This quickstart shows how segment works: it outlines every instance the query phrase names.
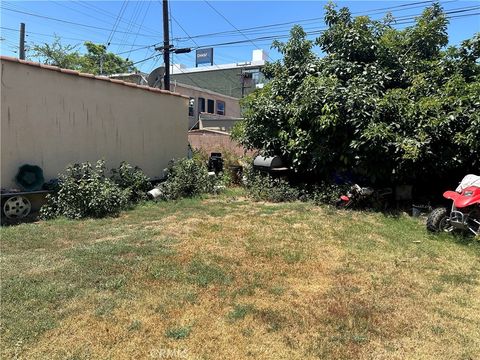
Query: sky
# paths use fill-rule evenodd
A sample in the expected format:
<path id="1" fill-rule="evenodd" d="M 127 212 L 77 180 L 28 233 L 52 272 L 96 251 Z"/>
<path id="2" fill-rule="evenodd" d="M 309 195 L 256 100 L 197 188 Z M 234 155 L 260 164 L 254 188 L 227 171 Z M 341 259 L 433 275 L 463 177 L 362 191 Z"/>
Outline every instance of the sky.
<path id="1" fill-rule="evenodd" d="M 1 0 L 0 51 L 2 55 L 18 57 L 19 25 L 22 21 L 26 24 L 27 46 L 52 42 L 55 34 L 61 38 L 63 44 L 78 45 L 81 52 L 85 49 L 81 46 L 85 40 L 105 44 L 110 43 L 107 50 L 134 61 L 140 70 L 148 73 L 156 67 L 162 65 L 163 59 L 155 49 L 163 40 L 162 1 L 7 1 Z M 314 39 L 325 26 L 323 21 L 325 1 L 192 1 L 170 0 L 170 32 L 173 45 L 177 48 L 202 48 L 214 45 L 214 64 L 221 64 L 251 61 L 252 50 L 259 48 L 269 51 L 268 60 L 276 60 L 281 56 L 270 48 L 273 39 L 287 40 L 288 31 L 295 22 L 302 25 L 307 32 L 312 32 L 309 38 Z M 398 20 L 397 28 L 403 28 L 409 25 L 408 21 L 419 14 L 429 1 L 335 1 L 339 7 L 347 6 L 354 15 L 367 15 L 380 20 L 389 10 Z M 448 28 L 450 44 L 458 44 L 480 30 L 480 1 L 445 0 L 440 2 L 451 18 Z M 172 62 L 184 64 L 188 67 L 195 66 L 195 51 L 190 53 L 173 55 Z"/>

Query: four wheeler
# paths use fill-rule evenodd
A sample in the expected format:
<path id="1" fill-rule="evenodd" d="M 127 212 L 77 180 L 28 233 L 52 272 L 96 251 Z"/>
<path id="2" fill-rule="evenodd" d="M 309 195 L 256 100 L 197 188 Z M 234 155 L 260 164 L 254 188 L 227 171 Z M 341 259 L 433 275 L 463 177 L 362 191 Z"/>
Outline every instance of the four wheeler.
<path id="1" fill-rule="evenodd" d="M 459 230 L 473 233 L 475 235 L 480 235 L 480 176 L 470 174 L 465 177 L 455 191 L 447 191 L 443 194 L 444 198 L 454 201 L 450 211 L 443 207 L 434 209 L 427 218 L 427 230 L 434 232 L 442 231 L 451 232 L 455 230 Z"/>
<path id="2" fill-rule="evenodd" d="M 387 188 L 375 190 L 375 189 L 368 187 L 362 187 L 357 184 L 353 184 L 345 196 L 343 194 L 337 202 L 337 207 L 348 208 L 357 208 L 372 207 L 376 209 L 385 210 L 388 206 L 388 204 L 393 193 L 392 188 Z"/>

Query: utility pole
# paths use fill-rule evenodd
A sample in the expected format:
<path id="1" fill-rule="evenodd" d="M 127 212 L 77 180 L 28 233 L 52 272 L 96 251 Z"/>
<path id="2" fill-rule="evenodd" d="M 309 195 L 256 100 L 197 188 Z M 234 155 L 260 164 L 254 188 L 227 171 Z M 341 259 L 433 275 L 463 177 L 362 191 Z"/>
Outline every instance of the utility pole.
<path id="1" fill-rule="evenodd" d="M 163 22 L 164 44 L 163 48 L 164 56 L 165 71 L 164 78 L 164 89 L 170 91 L 170 54 L 169 31 L 169 23 L 168 4 L 168 0 L 163 0 Z"/>
<path id="2" fill-rule="evenodd" d="M 25 60 L 25 23 L 20 23 L 20 30 L 19 49 L 19 59 L 24 60 Z"/>

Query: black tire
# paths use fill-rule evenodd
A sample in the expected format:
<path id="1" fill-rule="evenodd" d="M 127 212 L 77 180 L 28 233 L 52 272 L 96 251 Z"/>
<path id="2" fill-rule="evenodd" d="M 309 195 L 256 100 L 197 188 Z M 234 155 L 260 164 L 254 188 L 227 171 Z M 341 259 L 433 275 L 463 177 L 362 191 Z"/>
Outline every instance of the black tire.
<path id="1" fill-rule="evenodd" d="M 435 232 L 445 231 L 448 225 L 448 221 L 449 216 L 448 212 L 446 208 L 436 208 L 428 215 L 426 226 L 428 231 Z"/>

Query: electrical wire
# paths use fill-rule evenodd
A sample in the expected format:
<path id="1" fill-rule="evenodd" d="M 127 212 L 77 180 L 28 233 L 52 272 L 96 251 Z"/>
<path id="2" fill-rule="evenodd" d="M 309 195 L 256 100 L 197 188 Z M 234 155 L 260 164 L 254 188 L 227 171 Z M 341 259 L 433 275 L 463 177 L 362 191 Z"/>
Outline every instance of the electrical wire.
<path id="1" fill-rule="evenodd" d="M 89 1 L 77 1 L 79 0 L 75 1 L 74 2 L 83 7 L 89 9 L 90 13 L 91 11 L 100 12 L 104 14 L 104 15 L 114 19 L 116 18 L 116 14 L 114 14 L 100 7 L 96 6 L 92 3 Z M 143 29 L 149 32 L 154 33 L 161 35 L 161 32 L 160 32 L 155 29 L 150 28 L 146 26 L 135 23 L 134 26 L 138 27 L 140 29 L 138 30 Z M 128 24 L 126 20 L 121 19 L 120 21 L 123 23 Z"/>
<path id="2" fill-rule="evenodd" d="M 39 33 L 26 30 L 26 37 L 35 36 L 49 37 L 52 38 L 58 37 L 59 36 L 55 34 L 51 34 Z M 138 50 L 148 48 L 146 47 L 151 47 L 155 45 L 136 44 L 126 43 L 128 44 L 122 43 L 120 43 L 112 42 L 111 45 L 133 46 L 138 48 Z M 63 37 L 62 35 L 61 39 L 72 40 L 84 42 L 89 40 L 83 38 L 79 38 Z M 12 28 L 0 26 L 0 29 L 9 31 L 20 32 L 20 31 L 21 30 Z"/>
<path id="3" fill-rule="evenodd" d="M 180 28 L 192 41 L 195 45 L 199 46 L 199 45 L 195 40 L 191 38 L 189 34 L 185 29 L 176 19 L 171 13 L 170 16 L 170 17 Z M 222 75 L 227 81 L 227 82 L 231 82 L 231 79 L 228 78 L 224 72 L 220 72 Z M 212 61 L 213 65 L 218 69 L 220 69 L 220 67 Z"/>
<path id="4" fill-rule="evenodd" d="M 228 23 L 238 32 L 241 34 L 250 42 L 257 48 L 260 48 L 240 30 L 232 23 L 220 12 L 212 5 L 206 0 L 204 0 L 205 3 L 219 15 Z M 272 61 L 273 61 L 268 54 L 267 53 L 267 57 Z"/>
<path id="5" fill-rule="evenodd" d="M 45 19 L 64 23 L 72 25 L 84 27 L 103 31 L 109 31 L 109 32 L 113 29 L 90 25 L 84 24 L 70 21 L 51 17 L 47 16 L 19 10 L 7 8 L 6 7 L 2 5 L 0 9 L 26 15 Z M 140 33 L 139 32 L 138 36 L 152 37 L 152 35 Z M 133 34 L 133 33 L 119 30 L 115 31 L 118 33 L 122 33 Z"/>
<path id="6" fill-rule="evenodd" d="M 396 11 L 404 11 L 409 9 L 414 8 L 424 7 L 424 5 L 417 5 L 420 4 L 432 3 L 434 1 L 430 0 L 426 1 L 416 2 L 394 6 L 378 9 L 374 9 L 364 12 L 356 12 L 351 15 L 359 14 L 364 15 L 374 14 L 384 10 L 392 10 L 397 9 Z M 322 20 L 323 24 L 323 17 L 316 17 L 314 18 L 304 19 L 272 24 L 256 26 L 247 28 L 240 29 L 240 31 L 247 33 L 252 30 L 266 29 L 274 27 L 297 24 Z M 231 31 L 225 31 L 202 34 L 192 36 L 193 38 L 206 37 L 210 37 L 218 35 L 232 35 L 238 32 L 230 30 Z M 444 4 L 459 1 L 457 0 L 452 0 L 443 2 Z M 175 40 L 183 40 L 182 38 L 174 39 Z M 405 8 L 403 9 L 399 9 L 397 8 Z"/>
<path id="7" fill-rule="evenodd" d="M 138 33 L 139 33 L 141 28 L 142 28 L 144 22 L 150 8 L 151 2 L 148 2 L 148 5 L 146 9 L 143 17 L 141 23 L 140 27 L 139 27 L 137 32 L 135 35 L 132 46 L 131 45 L 130 50 L 128 53 L 127 58 L 129 58 L 133 50 L 133 48 L 138 37 Z"/>
<path id="8" fill-rule="evenodd" d="M 107 48 L 110 44 L 110 41 L 114 39 L 113 38 L 117 29 L 119 23 L 119 19 L 121 19 L 127 7 L 127 3 L 128 4 L 126 0 L 124 0 L 120 9 L 119 13 L 108 38 L 106 44 L 107 42 Z"/>
<path id="9" fill-rule="evenodd" d="M 225 45 L 242 44 L 242 43 L 251 42 L 250 40 L 236 40 L 234 41 L 222 42 L 210 44 L 205 44 L 193 49 L 207 48 L 212 47 L 217 47 Z M 284 34 L 280 34 L 267 36 L 259 37 L 253 39 L 254 41 L 269 40 L 273 40 L 279 38 L 283 38 L 291 36 L 288 32 Z M 418 15 L 412 16 L 408 19 L 406 18 L 401 21 L 403 22 L 398 22 L 393 25 L 401 25 L 415 22 Z M 469 14 L 448 16 L 449 12 L 446 12 L 447 16 L 445 17 L 448 19 L 454 19 L 459 17 L 474 16 L 478 15 L 478 13 L 473 13 Z M 327 28 L 322 28 L 311 31 L 305 33 L 308 35 L 316 35 L 324 32 Z M 453 13 L 472 11 L 473 9 L 468 10 L 464 10 L 456 11 Z M 480 9 L 480 7 L 475 7 Z"/>

